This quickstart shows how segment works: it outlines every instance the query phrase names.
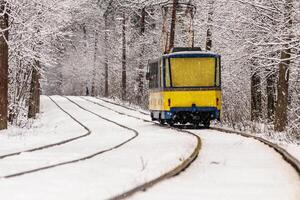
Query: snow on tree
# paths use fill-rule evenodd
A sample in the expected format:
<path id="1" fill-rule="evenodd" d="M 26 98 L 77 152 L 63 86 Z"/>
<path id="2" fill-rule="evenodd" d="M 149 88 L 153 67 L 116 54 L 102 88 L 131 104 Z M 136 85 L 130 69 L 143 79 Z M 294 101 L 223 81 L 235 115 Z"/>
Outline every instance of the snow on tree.
<path id="1" fill-rule="evenodd" d="M 174 39 L 174 46 L 191 46 L 194 40 L 194 46 L 199 46 L 204 50 L 214 51 L 222 55 L 223 123 L 238 129 L 251 129 L 255 131 L 275 130 L 280 132 L 285 131 L 291 136 L 299 136 L 300 124 L 300 100 L 299 96 L 300 86 L 300 2 L 293 0 L 263 0 L 257 1 L 235 0 L 206 0 L 202 1 L 186 0 L 178 0 L 175 20 L 174 37 L 172 32 L 172 5 L 177 1 L 157 0 L 140 1 L 136 0 L 85 0 L 81 1 L 67 0 L 42 0 L 22 1 L 5 0 L 1 2 L 0 28 L 2 37 L 0 41 L 1 63 L 0 70 L 6 70 L 5 52 L 9 52 L 8 120 L 15 125 L 23 125 L 28 117 L 35 117 L 39 109 L 39 94 L 88 95 L 122 99 L 146 107 L 148 86 L 145 76 L 148 60 L 161 56 L 166 48 L 172 47 L 170 40 Z M 5 98 L 5 74 L 1 71 L 0 124 L 6 121 Z M 196 14 L 180 4 L 196 7 Z M 265 125 L 266 129 L 258 130 L 261 124 Z M 167 4 L 171 6 L 164 10 L 162 6 Z M 9 38 L 3 36 L 9 32 Z M 0 127 L 5 128 L 5 122 Z"/>

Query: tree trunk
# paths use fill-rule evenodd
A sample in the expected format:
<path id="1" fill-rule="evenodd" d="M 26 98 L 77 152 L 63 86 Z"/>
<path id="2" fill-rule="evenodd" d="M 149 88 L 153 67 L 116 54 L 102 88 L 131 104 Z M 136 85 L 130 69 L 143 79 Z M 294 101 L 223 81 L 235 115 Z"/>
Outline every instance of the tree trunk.
<path id="1" fill-rule="evenodd" d="M 262 98 L 261 83 L 261 79 L 257 72 L 254 72 L 251 78 L 251 121 L 256 121 L 256 122 L 260 120 L 262 116 Z"/>
<path id="2" fill-rule="evenodd" d="M 40 98 L 42 93 L 41 92 L 40 80 L 41 78 L 40 73 L 38 73 L 37 82 L 38 80 L 37 84 L 36 93 L 36 106 L 37 104 L 36 109 L 36 113 L 40 113 Z"/>
<path id="3" fill-rule="evenodd" d="M 38 69 L 40 69 L 39 62 L 40 61 L 36 61 L 36 67 L 33 68 L 32 72 L 32 76 L 30 90 L 29 108 L 28 111 L 28 118 L 32 118 L 34 119 L 36 118 L 36 114 L 39 113 L 40 109 L 40 104 L 39 106 L 40 100 L 40 91 L 39 74 Z"/>
<path id="4" fill-rule="evenodd" d="M 285 38 L 286 43 L 283 48 L 284 48 L 281 52 L 281 61 L 279 65 L 279 79 L 277 85 L 277 94 L 278 92 L 275 114 L 274 129 L 278 132 L 282 132 L 285 130 L 288 123 L 287 121 L 288 115 L 288 104 L 289 90 L 288 92 L 289 86 L 289 69 L 291 54 L 291 47 L 288 45 L 291 40 L 292 18 L 291 19 L 292 4 L 293 0 L 286 0 L 285 7 L 285 11 L 284 22 L 288 22 L 284 25 L 284 29 L 288 31 L 287 38 Z"/>
<path id="5" fill-rule="evenodd" d="M 6 30 L 2 35 L 0 33 L 0 130 L 5 129 L 7 129 L 8 119 L 8 45 L 6 41 L 7 39 L 8 41 L 8 26 L 9 28 L 8 20 L 8 16 L 9 15 L 5 14 L 0 16 L 0 29 L 2 30 Z M 5 7 L 6 2 L 2 0 L 0 0 L 0 13 L 4 13 Z"/>
<path id="6" fill-rule="evenodd" d="M 209 3 L 208 21 L 207 23 L 208 23 L 207 33 L 206 42 L 206 49 L 207 51 L 211 51 L 212 47 L 212 30 L 213 16 L 213 12 L 214 0 L 210 0 Z"/>
<path id="7" fill-rule="evenodd" d="M 146 12 L 146 8 L 144 7 L 141 12 L 142 12 L 141 15 L 141 28 L 140 33 L 142 36 L 145 32 L 145 27 L 146 23 L 145 25 Z"/>
<path id="8" fill-rule="evenodd" d="M 124 11 L 123 15 L 122 26 L 122 100 L 126 100 L 126 89 L 127 91 L 126 84 L 126 78 L 127 80 L 126 73 L 126 16 Z"/>
<path id="9" fill-rule="evenodd" d="M 94 51 L 94 59 L 93 57 L 94 61 L 93 72 L 93 77 L 91 89 L 91 94 L 92 96 L 96 96 L 96 88 L 95 84 L 96 80 L 96 72 L 97 60 L 98 44 L 98 33 L 96 29 L 95 36 Z"/>
<path id="10" fill-rule="evenodd" d="M 168 51 L 170 52 L 173 47 L 174 47 L 175 39 L 176 22 L 177 9 L 178 5 L 178 0 L 173 0 L 173 4 L 172 17 L 171 23 L 170 36 L 169 48 Z"/>
<path id="11" fill-rule="evenodd" d="M 267 80 L 267 118 L 269 122 L 273 122 L 274 121 L 275 103 L 275 84 L 275 73 L 271 71 L 270 72 L 268 72 L 272 74 L 270 74 L 268 75 Z"/>
<path id="12" fill-rule="evenodd" d="M 143 82 L 144 76 L 144 65 L 143 61 L 144 53 L 144 45 L 142 45 L 141 48 L 140 57 L 140 61 L 138 71 L 138 78 L 137 80 L 138 84 L 138 88 L 137 101 L 140 106 L 142 102 L 143 93 L 144 87 L 143 89 L 144 84 L 144 80 Z M 141 37 L 143 37 L 145 32 L 145 21 L 146 13 L 145 6 L 142 10 L 141 17 L 141 28 L 140 33 Z"/>
<path id="13" fill-rule="evenodd" d="M 108 44 L 108 16 L 106 15 L 104 15 L 105 23 L 105 33 L 104 38 L 105 42 L 104 40 L 105 48 L 105 60 L 104 67 L 105 72 L 104 79 L 105 77 L 104 90 L 104 96 L 107 97 L 109 96 L 108 83 L 108 54 L 107 56 Z"/>
<path id="14" fill-rule="evenodd" d="M 278 93 L 276 106 L 275 117 L 275 131 L 281 132 L 285 130 L 287 123 L 287 118 L 288 98 L 289 92 L 288 94 L 289 80 L 289 67 L 290 61 L 284 59 L 289 59 L 290 57 L 290 49 L 286 49 L 281 52 L 281 59 L 283 60 L 279 65 L 279 79 L 277 85 L 277 89 Z"/>

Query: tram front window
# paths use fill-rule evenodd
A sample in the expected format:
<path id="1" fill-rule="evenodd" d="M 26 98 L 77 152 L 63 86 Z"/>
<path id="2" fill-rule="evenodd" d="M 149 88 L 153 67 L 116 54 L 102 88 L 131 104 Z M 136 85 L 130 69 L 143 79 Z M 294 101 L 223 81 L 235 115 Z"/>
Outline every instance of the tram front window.
<path id="1" fill-rule="evenodd" d="M 218 80 L 219 74 L 215 74 L 221 70 L 216 70 L 216 58 L 170 58 L 171 74 L 172 87 L 208 87 L 219 86 L 220 84 Z"/>

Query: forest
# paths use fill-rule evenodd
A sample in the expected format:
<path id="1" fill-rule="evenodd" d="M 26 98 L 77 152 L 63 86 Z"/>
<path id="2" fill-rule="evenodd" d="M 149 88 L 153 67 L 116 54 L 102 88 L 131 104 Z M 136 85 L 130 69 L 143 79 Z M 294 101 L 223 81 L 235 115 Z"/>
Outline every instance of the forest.
<path id="1" fill-rule="evenodd" d="M 10 126 L 29 127 L 31 120 L 39 117 L 40 95 L 100 96 L 127 102 L 147 109 L 148 101 L 148 83 L 145 76 L 147 69 L 148 61 L 163 55 L 170 33 L 174 32 L 174 46 L 183 47 L 191 45 L 191 38 L 195 47 L 201 47 L 203 51 L 213 51 L 222 55 L 222 88 L 223 98 L 222 123 L 217 125 L 240 130 L 247 130 L 258 134 L 262 133 L 292 141 L 300 141 L 300 1 L 294 0 L 138 0 L 0 0 L 0 130 Z M 175 19 L 171 8 L 177 8 Z M 162 6 L 168 3 L 172 6 L 166 8 Z M 176 26 L 171 26 L 172 19 Z M 190 7 L 195 8 L 191 12 Z"/>

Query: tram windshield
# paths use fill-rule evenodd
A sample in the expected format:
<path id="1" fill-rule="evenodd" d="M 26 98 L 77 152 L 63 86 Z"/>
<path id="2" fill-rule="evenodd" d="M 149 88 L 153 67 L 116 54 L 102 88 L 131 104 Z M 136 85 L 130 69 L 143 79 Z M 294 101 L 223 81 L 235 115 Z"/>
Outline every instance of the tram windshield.
<path id="1" fill-rule="evenodd" d="M 204 58 L 170 58 L 170 70 L 172 86 L 175 87 L 207 87 L 220 86 L 220 79 L 219 72 L 220 74 L 219 63 L 219 59 L 208 57 Z"/>

